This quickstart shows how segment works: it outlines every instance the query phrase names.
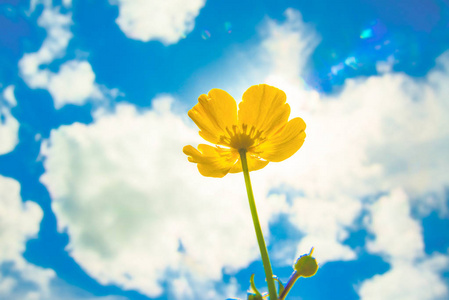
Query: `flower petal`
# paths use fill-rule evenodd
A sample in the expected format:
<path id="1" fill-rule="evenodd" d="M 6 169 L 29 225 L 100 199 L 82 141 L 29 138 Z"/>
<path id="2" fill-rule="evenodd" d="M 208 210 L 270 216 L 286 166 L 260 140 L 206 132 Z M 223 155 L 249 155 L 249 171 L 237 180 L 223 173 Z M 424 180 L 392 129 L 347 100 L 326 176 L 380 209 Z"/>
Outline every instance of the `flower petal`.
<path id="1" fill-rule="evenodd" d="M 225 149 L 211 146 L 204 144 L 200 144 L 197 151 L 194 147 L 189 145 L 184 147 L 183 150 L 184 153 L 189 156 L 188 159 L 190 162 L 197 163 L 198 170 L 203 176 L 212 177 L 216 177 L 220 178 L 225 176 L 235 164 L 238 158 L 239 154 L 236 152 L 229 149 Z"/>
<path id="2" fill-rule="evenodd" d="M 284 160 L 288 158 L 294 154 L 302 145 L 306 136 L 305 131 L 306 125 L 304 121 L 300 118 L 295 118 L 290 120 L 282 130 L 274 134 L 272 137 L 261 144 L 253 151 L 259 153 L 260 157 L 268 161 L 275 162 L 279 162 Z"/>
<path id="3" fill-rule="evenodd" d="M 198 103 L 188 113 L 189 117 L 193 120 L 200 130 L 199 134 L 206 140 L 214 144 L 229 145 L 223 141 L 221 136 L 230 137 L 226 130 L 227 126 L 230 129 L 233 125 L 237 125 L 237 106 L 235 100 L 225 91 L 218 89 L 212 89 L 207 95 L 203 94 L 198 98 Z"/>
<path id="4" fill-rule="evenodd" d="M 286 96 L 283 91 L 274 87 L 265 84 L 261 84 L 250 87 L 244 94 L 242 98 L 242 102 L 239 104 L 238 119 L 240 126 L 244 124 L 248 125 L 249 130 L 252 126 L 257 130 L 262 131 L 265 138 L 269 136 L 287 123 L 290 112 L 290 107 L 286 102 Z"/>
<path id="5" fill-rule="evenodd" d="M 269 162 L 270 161 L 265 161 L 258 158 L 253 157 L 247 153 L 247 157 L 248 169 L 250 171 L 255 171 L 264 168 Z M 241 159 L 239 158 L 237 162 L 231 169 L 228 173 L 238 173 L 243 171 L 242 168 Z"/>

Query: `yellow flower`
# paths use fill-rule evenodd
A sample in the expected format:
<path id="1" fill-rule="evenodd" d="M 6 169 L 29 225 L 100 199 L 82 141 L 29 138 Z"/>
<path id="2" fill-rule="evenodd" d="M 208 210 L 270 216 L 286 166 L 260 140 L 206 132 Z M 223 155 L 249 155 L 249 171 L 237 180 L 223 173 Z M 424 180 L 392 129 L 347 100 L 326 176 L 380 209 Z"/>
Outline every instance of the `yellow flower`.
<path id="1" fill-rule="evenodd" d="M 207 95 L 203 94 L 198 99 L 199 103 L 194 106 L 188 113 L 190 117 L 200 129 L 199 133 L 202 138 L 216 146 L 200 144 L 197 149 L 189 145 L 184 147 L 183 152 L 187 155 L 190 162 L 197 163 L 199 171 L 203 176 L 214 177 L 222 177 L 229 173 L 235 173 L 242 172 L 242 168 L 239 151 L 245 150 L 247 157 L 249 171 L 259 170 L 264 167 L 270 162 L 280 162 L 292 156 L 304 143 L 306 123 L 300 118 L 295 118 L 289 121 L 290 107 L 286 102 L 286 95 L 282 90 L 263 84 L 250 87 L 244 94 L 238 112 L 236 101 L 225 91 L 218 89 L 212 89 Z"/>

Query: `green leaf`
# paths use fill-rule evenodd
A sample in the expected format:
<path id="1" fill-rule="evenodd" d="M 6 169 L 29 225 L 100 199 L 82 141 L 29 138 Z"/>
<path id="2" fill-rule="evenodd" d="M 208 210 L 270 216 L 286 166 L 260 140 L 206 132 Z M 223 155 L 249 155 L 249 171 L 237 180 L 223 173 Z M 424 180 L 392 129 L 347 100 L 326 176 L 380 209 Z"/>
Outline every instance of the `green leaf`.
<path id="1" fill-rule="evenodd" d="M 263 300 L 263 298 L 259 293 L 259 295 L 248 293 L 248 298 L 246 299 L 251 300 Z"/>
<path id="2" fill-rule="evenodd" d="M 281 295 L 284 289 L 284 285 L 283 284 L 276 275 L 273 275 L 273 279 L 278 282 L 279 288 L 278 290 L 279 294 L 280 295 Z"/>
<path id="3" fill-rule="evenodd" d="M 250 288 L 248 291 L 248 300 L 263 300 L 263 298 L 261 294 L 257 289 L 254 282 L 254 274 L 252 274 L 250 280 Z"/>

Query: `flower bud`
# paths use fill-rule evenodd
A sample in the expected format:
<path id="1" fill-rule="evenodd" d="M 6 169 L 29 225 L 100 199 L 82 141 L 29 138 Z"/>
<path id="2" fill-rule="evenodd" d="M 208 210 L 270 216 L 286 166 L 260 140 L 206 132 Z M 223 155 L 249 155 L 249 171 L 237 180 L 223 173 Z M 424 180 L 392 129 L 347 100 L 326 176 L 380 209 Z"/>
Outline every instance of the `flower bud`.
<path id="1" fill-rule="evenodd" d="M 299 257 L 293 267 L 299 276 L 305 277 L 309 277 L 314 276 L 318 269 L 318 265 L 315 258 L 314 259 L 311 255 L 313 251 L 313 247 L 309 254 L 302 255 L 300 258 Z"/>

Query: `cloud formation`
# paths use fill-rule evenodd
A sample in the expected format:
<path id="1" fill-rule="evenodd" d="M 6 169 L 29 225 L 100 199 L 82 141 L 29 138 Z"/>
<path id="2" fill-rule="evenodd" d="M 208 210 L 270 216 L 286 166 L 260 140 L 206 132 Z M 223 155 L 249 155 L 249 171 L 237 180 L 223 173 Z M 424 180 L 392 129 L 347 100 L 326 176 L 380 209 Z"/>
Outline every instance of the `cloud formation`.
<path id="1" fill-rule="evenodd" d="M 415 300 L 426 299 L 446 299 L 448 295 L 448 288 L 440 275 L 449 269 L 449 256 L 436 253 L 431 256 L 425 255 L 422 229 L 418 222 L 410 216 L 410 204 L 404 191 L 400 189 L 395 189 L 388 195 L 382 197 L 369 207 L 370 213 L 366 221 L 367 227 L 374 235 L 374 239 L 368 242 L 367 247 L 368 251 L 382 255 L 392 266 L 385 274 L 377 275 L 363 282 L 359 290 L 359 294 L 363 300 L 380 299 L 396 299 L 401 298 Z"/>
<path id="2" fill-rule="evenodd" d="M 22 255 L 25 250 L 25 244 L 28 239 L 35 236 L 39 230 L 39 224 L 42 218 L 42 211 L 38 205 L 31 201 L 27 201 L 23 203 L 20 197 L 20 184 L 15 180 L 0 175 L 0 208 L 0 253 L 0 297 L 7 299 L 46 299 L 50 292 L 49 288 L 50 280 L 56 275 L 52 270 L 40 268 L 25 261 Z"/>
<path id="3" fill-rule="evenodd" d="M 47 36 L 38 52 L 25 54 L 19 62 L 20 73 L 25 82 L 32 88 L 39 88 L 48 90 L 53 98 L 55 107 L 58 109 L 67 104 L 83 105 L 86 101 L 93 99 L 102 99 L 102 94 L 98 86 L 95 82 L 95 75 L 89 62 L 85 60 L 74 60 L 64 62 L 56 73 L 49 70 L 46 66 L 58 58 L 63 58 L 72 36 L 70 29 L 72 22 L 70 13 L 64 14 L 60 13 L 58 8 L 53 8 L 47 4 L 38 20 L 38 25 L 46 29 Z"/>
<path id="4" fill-rule="evenodd" d="M 66 49 L 72 36 L 70 29 L 72 23 L 71 14 L 61 14 L 57 8 L 52 8 L 46 7 L 42 12 L 38 20 L 38 25 L 46 29 L 47 35 L 41 47 L 37 52 L 25 54 L 19 62 L 19 66 L 21 74 L 29 86 L 33 88 L 40 88 L 48 86 L 49 78 L 51 75 L 51 71 L 44 69 L 42 71 L 41 66 L 51 63 L 54 59 L 64 57 Z"/>
<path id="5" fill-rule="evenodd" d="M 119 15 L 116 21 L 121 30 L 130 38 L 146 42 L 152 40 L 156 40 L 160 41 L 166 45 L 175 44 L 193 30 L 195 23 L 195 19 L 198 15 L 200 10 L 205 4 L 206 0 L 194 0 L 190 1 L 176 0 L 159 1 L 133 0 L 113 0 L 112 3 L 119 6 Z"/>
<path id="6" fill-rule="evenodd" d="M 82 105 L 88 98 L 99 99 L 103 96 L 95 83 L 95 75 L 90 64 L 86 61 L 73 60 L 64 63 L 60 68 L 59 72 L 51 76 L 48 85 L 48 89 L 54 100 L 55 107 L 60 108 L 66 104 L 75 104 Z"/>
<path id="7" fill-rule="evenodd" d="M 338 95 L 321 95 L 308 87 L 300 77 L 312 48 L 320 38 L 302 22 L 300 13 L 287 9 L 285 23 L 270 22 L 267 27 L 267 37 L 263 44 L 262 52 L 273 71 L 267 78 L 268 82 L 286 91 L 292 110 L 292 116 L 301 116 L 307 123 L 307 138 L 300 152 L 291 158 L 287 165 L 269 165 L 272 186 L 287 186 L 301 192 L 301 196 L 294 197 L 290 220 L 306 235 L 300 242 L 298 254 L 316 245 L 315 254 L 322 261 L 355 258 L 354 253 L 342 243 L 347 237 L 349 228 L 362 211 L 361 199 L 366 196 L 389 191 L 397 187 L 402 187 L 422 213 L 436 208 L 444 213 L 445 201 L 443 194 L 445 185 L 449 184 L 449 174 L 443 170 L 449 165 L 449 157 L 444 153 L 448 150 L 449 130 L 446 125 L 449 114 L 449 109 L 446 99 L 448 88 L 445 83 L 449 78 L 449 54 L 443 54 L 425 80 L 416 80 L 404 74 L 386 73 L 368 78 L 347 80 L 343 89 Z M 319 243 L 335 241 L 341 245 L 333 244 L 331 249 L 324 244 L 321 248 L 327 252 L 321 254 Z M 282 45 L 282 51 L 277 50 L 278 45 Z"/>
<path id="8" fill-rule="evenodd" d="M 125 300 L 120 296 L 98 297 L 94 296 L 73 286 L 58 278 L 53 270 L 40 267 L 32 264 L 25 260 L 23 256 L 26 246 L 28 240 L 37 236 L 43 215 L 42 209 L 35 203 L 31 201 L 27 201 L 23 202 L 20 196 L 20 184 L 16 180 L 6 177 L 0 175 L 0 266 L 0 299 L 40 300 L 58 299 L 77 300 L 81 299 L 92 300 Z"/>
<path id="9" fill-rule="evenodd" d="M 10 111 L 12 107 L 16 106 L 16 100 L 14 94 L 14 86 L 8 86 L 3 90 L 2 97 L 0 100 L 0 155 L 5 154 L 10 152 L 14 149 L 18 142 L 18 137 L 19 123 L 12 115 Z"/>
<path id="10" fill-rule="evenodd" d="M 184 120 L 171 111 L 172 98 L 163 97 L 154 101 L 152 110 L 138 112 L 132 105 L 119 105 L 114 113 L 97 114 L 95 122 L 89 125 L 76 123 L 53 130 L 47 146 L 43 147 L 42 154 L 46 157 L 44 164 L 46 171 L 40 180 L 47 186 L 53 199 L 52 207 L 58 219 L 59 230 L 67 230 L 70 237 L 68 249 L 72 257 L 93 277 L 103 284 L 113 283 L 153 296 L 161 294 L 163 281 L 167 280 L 173 291 L 181 299 L 197 299 L 200 294 L 203 299 L 214 299 L 232 295 L 216 294 L 214 282 L 221 280 L 223 267 L 230 272 L 246 266 L 259 255 L 241 176 L 233 175 L 221 180 L 202 177 L 198 172 L 195 165 L 188 162 L 182 151 L 183 146 L 199 142 L 197 130 L 185 124 Z M 261 205 L 262 212 L 279 210 Z M 267 228 L 268 219 L 265 215 L 262 227 Z M 227 287 L 223 287 L 217 291 L 225 294 Z"/>

